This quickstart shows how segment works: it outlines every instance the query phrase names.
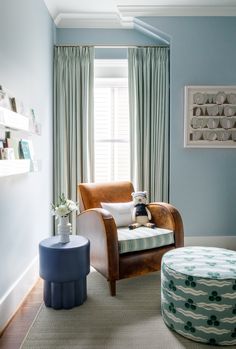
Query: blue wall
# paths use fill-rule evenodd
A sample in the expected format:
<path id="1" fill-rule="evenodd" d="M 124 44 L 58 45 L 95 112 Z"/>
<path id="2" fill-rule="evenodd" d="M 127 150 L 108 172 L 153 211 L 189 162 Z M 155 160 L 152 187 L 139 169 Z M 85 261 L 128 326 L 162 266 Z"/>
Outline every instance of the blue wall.
<path id="1" fill-rule="evenodd" d="M 139 32 L 135 30 L 129 29 L 69 29 L 57 28 L 56 32 L 57 40 L 57 45 L 69 44 L 74 45 L 78 44 L 97 45 L 151 45 L 155 45 L 162 42 L 160 40 L 154 39 Z M 95 51 L 95 59 L 127 59 L 127 48 L 101 48 L 97 47 Z"/>
<path id="2" fill-rule="evenodd" d="M 42 136 L 33 136 L 34 147 L 37 157 L 42 160 L 42 170 L 36 173 L 0 178 L 0 254 L 1 258 L 0 269 L 0 300 L 25 270 L 38 253 L 38 242 L 51 233 L 51 227 L 52 219 L 50 215 L 50 203 L 52 199 L 52 70 L 54 26 L 43 1 L 23 0 L 19 1 L 11 0 L 2 0 L 0 15 L 0 84 L 9 90 L 27 105 L 33 107 L 42 124 Z"/>
<path id="3" fill-rule="evenodd" d="M 187 149 L 183 147 L 184 141 L 184 85 L 236 85 L 236 17 L 161 17 L 159 18 L 140 18 L 146 23 L 166 33 L 170 37 L 171 85 L 171 104 L 171 154 L 170 165 L 171 169 L 170 186 L 170 201 L 179 208 L 183 216 L 186 235 L 235 235 L 236 229 L 236 149 Z"/>

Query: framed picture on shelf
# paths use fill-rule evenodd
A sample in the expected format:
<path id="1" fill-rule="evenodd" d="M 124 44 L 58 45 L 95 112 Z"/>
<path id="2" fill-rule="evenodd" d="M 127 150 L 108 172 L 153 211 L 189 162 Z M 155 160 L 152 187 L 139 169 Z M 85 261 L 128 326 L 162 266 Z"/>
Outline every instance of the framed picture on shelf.
<path id="1" fill-rule="evenodd" d="M 29 141 L 25 139 L 21 139 L 20 142 L 20 152 L 21 156 L 19 156 L 23 159 L 31 159 L 30 149 L 29 145 Z"/>
<path id="2" fill-rule="evenodd" d="M 25 114 L 25 110 L 23 102 L 14 97 L 11 97 L 10 99 L 11 107 L 12 111 L 13 111 L 19 114 L 23 115 Z"/>
<path id="3" fill-rule="evenodd" d="M 7 148 L 13 148 L 14 152 L 15 159 L 19 159 L 20 158 L 20 154 L 19 139 L 14 137 L 15 138 L 10 137 L 8 138 L 6 138 L 6 144 Z"/>
<path id="4" fill-rule="evenodd" d="M 0 107 L 1 107 L 11 110 L 12 108 L 11 104 L 10 97 L 7 92 L 0 88 Z"/>
<path id="5" fill-rule="evenodd" d="M 185 86 L 185 100 L 184 123 L 184 146 L 194 148 L 219 148 L 224 147 L 229 148 L 236 147 L 236 86 Z"/>
<path id="6" fill-rule="evenodd" d="M 0 160 L 4 160 L 4 148 L 0 148 Z"/>
<path id="7" fill-rule="evenodd" d="M 15 160 L 15 158 L 14 149 L 12 148 L 3 148 L 3 159 L 6 160 Z"/>
<path id="8" fill-rule="evenodd" d="M 21 139 L 19 143 L 20 147 L 20 158 L 25 159 L 33 159 L 34 157 L 34 153 L 33 146 L 31 141 L 26 139 Z"/>

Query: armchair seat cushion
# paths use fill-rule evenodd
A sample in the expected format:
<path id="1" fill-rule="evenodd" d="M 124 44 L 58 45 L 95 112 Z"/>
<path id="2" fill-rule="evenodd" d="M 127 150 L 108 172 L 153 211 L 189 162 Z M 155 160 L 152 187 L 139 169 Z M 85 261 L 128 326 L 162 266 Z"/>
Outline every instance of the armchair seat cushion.
<path id="1" fill-rule="evenodd" d="M 140 227 L 130 231 L 128 227 L 117 228 L 118 239 L 119 251 L 120 254 L 131 252 L 144 250 L 151 249 L 163 246 L 174 244 L 174 235 L 173 231 L 166 229 L 160 228 L 156 228 L 152 229 L 145 227 Z"/>

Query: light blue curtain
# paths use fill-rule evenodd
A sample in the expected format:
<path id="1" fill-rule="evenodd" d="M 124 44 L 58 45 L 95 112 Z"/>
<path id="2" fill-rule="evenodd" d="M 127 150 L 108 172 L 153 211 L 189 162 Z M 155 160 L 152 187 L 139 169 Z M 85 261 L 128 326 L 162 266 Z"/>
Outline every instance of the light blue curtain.
<path id="1" fill-rule="evenodd" d="M 77 184 L 81 182 L 93 181 L 93 166 L 94 162 L 93 137 L 93 102 L 94 58 L 94 47 L 54 47 L 54 113 L 53 134 L 54 174 L 54 202 L 58 201 L 58 196 L 64 193 L 66 197 L 77 202 Z M 72 219 L 72 227 L 74 233 L 75 231 L 75 213 Z"/>
<path id="2" fill-rule="evenodd" d="M 149 48 L 128 48 L 129 87 L 130 114 L 131 146 L 131 177 L 137 190 L 147 190 L 149 195 L 149 201 L 163 201 L 168 202 L 169 198 L 169 49 L 161 47 Z"/>

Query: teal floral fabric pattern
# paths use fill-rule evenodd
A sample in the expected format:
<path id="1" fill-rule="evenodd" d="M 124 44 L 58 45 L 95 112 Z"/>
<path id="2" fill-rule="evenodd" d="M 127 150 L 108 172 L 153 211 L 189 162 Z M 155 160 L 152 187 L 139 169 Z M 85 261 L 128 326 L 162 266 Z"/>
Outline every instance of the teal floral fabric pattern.
<path id="1" fill-rule="evenodd" d="M 216 248 L 194 247 L 185 247 L 172 250 L 165 254 L 162 259 L 161 280 L 162 294 L 161 298 L 162 310 L 162 315 L 166 325 L 180 334 L 190 339 L 200 342 L 216 345 L 236 345 L 236 252 L 224 249 Z"/>

